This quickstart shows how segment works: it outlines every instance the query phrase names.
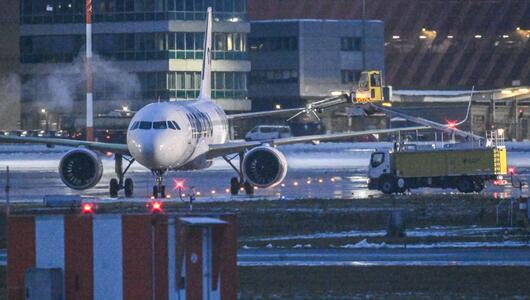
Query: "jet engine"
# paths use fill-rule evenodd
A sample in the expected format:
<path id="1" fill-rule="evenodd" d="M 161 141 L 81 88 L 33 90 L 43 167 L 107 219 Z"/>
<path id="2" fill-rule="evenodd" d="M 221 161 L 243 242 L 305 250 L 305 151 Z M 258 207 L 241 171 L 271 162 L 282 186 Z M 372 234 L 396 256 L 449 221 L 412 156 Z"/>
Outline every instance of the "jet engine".
<path id="1" fill-rule="evenodd" d="M 260 146 L 250 150 L 250 151 L 246 153 L 243 159 L 242 170 L 244 176 L 252 185 L 263 188 L 274 186 L 280 183 L 286 176 L 288 166 L 284 155 L 276 149 L 269 146 Z"/>
<path id="2" fill-rule="evenodd" d="M 76 148 L 66 153 L 61 159 L 59 167 L 59 172 L 62 180 L 65 185 L 73 189 L 82 190 L 90 188 L 96 185 L 101 179 L 103 172 L 103 166 L 100 157 L 93 151 L 83 148 Z"/>

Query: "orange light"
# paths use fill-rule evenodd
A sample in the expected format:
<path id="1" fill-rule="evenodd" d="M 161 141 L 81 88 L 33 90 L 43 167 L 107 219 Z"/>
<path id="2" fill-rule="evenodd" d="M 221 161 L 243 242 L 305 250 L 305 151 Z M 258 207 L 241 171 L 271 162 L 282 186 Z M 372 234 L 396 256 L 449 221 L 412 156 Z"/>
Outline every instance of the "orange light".
<path id="1" fill-rule="evenodd" d="M 92 203 L 84 203 L 82 206 L 82 213 L 85 214 L 93 214 L 94 210 L 94 204 Z"/>

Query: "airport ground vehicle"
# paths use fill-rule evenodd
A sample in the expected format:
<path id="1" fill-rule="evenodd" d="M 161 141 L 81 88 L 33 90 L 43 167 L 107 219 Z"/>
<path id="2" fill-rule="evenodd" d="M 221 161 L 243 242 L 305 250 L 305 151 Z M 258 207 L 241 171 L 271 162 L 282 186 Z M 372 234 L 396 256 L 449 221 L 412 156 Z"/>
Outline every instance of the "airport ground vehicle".
<path id="1" fill-rule="evenodd" d="M 502 144 L 494 142 L 487 142 L 485 146 L 473 146 L 469 144 L 455 144 L 451 147 L 444 147 L 438 150 L 432 147 L 422 147 L 415 145 L 397 145 L 391 150 L 374 152 L 371 157 L 368 174 L 369 180 L 368 188 L 374 190 L 379 190 L 387 194 L 397 193 L 416 188 L 424 187 L 455 188 L 464 193 L 479 192 L 483 189 L 487 181 L 498 179 L 507 173 L 506 147 Z"/>
<path id="2" fill-rule="evenodd" d="M 260 125 L 255 127 L 245 135 L 245 140 L 248 141 L 265 140 L 270 139 L 292 137 L 291 131 L 289 126 L 264 125 Z"/>
<path id="3" fill-rule="evenodd" d="M 383 78 L 381 71 L 377 70 L 367 70 L 362 72 L 358 84 L 358 86 L 353 89 L 351 93 L 351 102 L 356 104 L 371 103 L 380 103 L 386 106 L 390 106 L 391 96 L 392 90 L 391 86 L 384 86 Z"/>

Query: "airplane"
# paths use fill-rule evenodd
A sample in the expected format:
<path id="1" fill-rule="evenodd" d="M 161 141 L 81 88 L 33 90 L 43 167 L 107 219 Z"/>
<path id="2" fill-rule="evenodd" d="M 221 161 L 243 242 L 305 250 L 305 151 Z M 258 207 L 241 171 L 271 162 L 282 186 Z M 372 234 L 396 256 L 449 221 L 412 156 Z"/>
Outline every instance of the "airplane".
<path id="1" fill-rule="evenodd" d="M 327 103 L 300 108 L 226 115 L 222 108 L 211 100 L 211 81 L 212 9 L 208 8 L 207 13 L 201 77 L 200 93 L 197 100 L 189 101 L 159 102 L 148 104 L 136 112 L 127 130 L 127 143 L 123 144 L 49 138 L 8 136 L 0 136 L 0 142 L 26 143 L 69 146 L 73 148 L 62 157 L 59 163 L 59 172 L 61 179 L 66 186 L 76 190 L 84 190 L 93 187 L 100 181 L 103 171 L 100 153 L 114 153 L 116 178 L 110 179 L 109 192 L 111 197 L 117 197 L 119 191 L 123 189 L 126 197 L 132 197 L 134 188 L 133 179 L 124 177 L 130 167 L 135 161 L 153 172 L 155 179 L 155 184 L 152 191 L 152 198 L 166 198 L 164 176 L 171 170 L 196 170 L 208 168 L 214 158 L 221 157 L 235 170 L 238 176 L 230 179 L 231 194 L 237 194 L 242 186 L 247 194 L 252 194 L 255 187 L 265 188 L 278 185 L 285 178 L 288 168 L 285 156 L 275 146 L 289 144 L 337 140 L 365 135 L 389 133 L 398 131 L 426 129 L 430 126 L 421 126 L 294 137 L 273 139 L 266 141 L 229 141 L 229 121 L 288 112 L 313 112 L 321 107 L 325 107 Z M 234 165 L 233 160 L 239 156 L 239 165 Z M 123 160 L 129 163 L 123 168 Z"/>

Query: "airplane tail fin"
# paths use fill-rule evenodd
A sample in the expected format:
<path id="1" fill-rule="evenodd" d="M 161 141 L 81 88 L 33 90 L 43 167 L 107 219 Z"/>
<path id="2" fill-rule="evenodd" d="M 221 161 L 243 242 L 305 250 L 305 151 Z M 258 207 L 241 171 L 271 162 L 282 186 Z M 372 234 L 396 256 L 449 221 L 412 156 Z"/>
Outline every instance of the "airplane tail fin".
<path id="1" fill-rule="evenodd" d="M 201 83 L 199 99 L 211 99 L 211 79 L 212 75 L 211 73 L 212 57 L 211 58 L 212 53 L 211 51 L 212 45 L 212 8 L 208 6 L 207 13 L 206 24 L 204 40 L 202 69 L 201 72 Z"/>

